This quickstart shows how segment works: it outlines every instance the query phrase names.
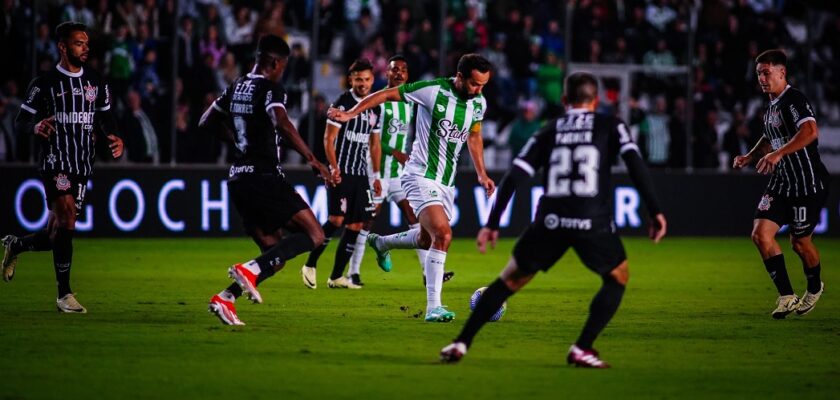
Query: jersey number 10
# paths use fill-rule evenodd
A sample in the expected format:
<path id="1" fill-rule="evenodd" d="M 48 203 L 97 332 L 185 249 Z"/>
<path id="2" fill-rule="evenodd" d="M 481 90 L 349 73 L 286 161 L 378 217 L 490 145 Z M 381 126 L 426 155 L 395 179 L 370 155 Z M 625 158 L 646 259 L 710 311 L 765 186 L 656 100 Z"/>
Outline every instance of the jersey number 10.
<path id="1" fill-rule="evenodd" d="M 553 197 L 566 197 L 573 194 L 578 197 L 595 197 L 598 193 L 598 173 L 600 154 L 597 148 L 591 145 L 582 145 L 574 148 L 564 147 L 555 148 L 551 154 L 548 172 L 548 179 L 547 195 Z M 571 179 L 570 175 L 576 167 L 581 179 Z"/>

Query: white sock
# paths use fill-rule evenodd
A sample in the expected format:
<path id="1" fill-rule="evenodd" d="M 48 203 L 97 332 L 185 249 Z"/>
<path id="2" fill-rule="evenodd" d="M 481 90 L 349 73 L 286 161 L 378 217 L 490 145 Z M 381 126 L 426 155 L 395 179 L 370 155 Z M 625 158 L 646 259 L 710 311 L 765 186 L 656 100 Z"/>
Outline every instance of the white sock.
<path id="1" fill-rule="evenodd" d="M 425 263 L 427 256 L 428 250 L 420 248 L 417 248 L 416 251 L 418 258 L 419 264 L 421 268 L 421 272 L 423 272 L 425 277 Z M 420 229 L 420 223 L 410 224 L 409 227 L 411 229 Z"/>
<path id="2" fill-rule="evenodd" d="M 399 249 L 414 249 L 418 248 L 418 241 L 420 233 L 420 229 L 410 229 L 410 230 L 386 236 L 380 236 L 376 242 L 376 246 L 380 249 L 384 250 Z"/>
<path id="3" fill-rule="evenodd" d="M 259 276 L 261 272 L 260 266 L 258 264 L 255 260 L 251 260 L 247 262 L 242 264 L 242 266 L 246 268 L 246 269 L 254 274 L 254 275 Z"/>
<path id="4" fill-rule="evenodd" d="M 443 283 L 443 279 L 444 267 L 447 253 L 436 249 L 429 249 L 425 264 L 425 269 L 427 296 L 427 313 L 437 307 L 441 306 L 441 295 Z"/>
<path id="5" fill-rule="evenodd" d="M 370 231 L 365 230 L 361 230 L 356 240 L 355 245 L 354 251 L 350 261 L 349 272 L 348 270 L 349 275 L 358 274 L 360 273 L 360 265 L 362 262 L 366 245 L 367 238 Z"/>
<path id="6" fill-rule="evenodd" d="M 224 290 L 217 295 L 226 301 L 235 302 L 236 299 L 231 292 L 226 289 Z"/>

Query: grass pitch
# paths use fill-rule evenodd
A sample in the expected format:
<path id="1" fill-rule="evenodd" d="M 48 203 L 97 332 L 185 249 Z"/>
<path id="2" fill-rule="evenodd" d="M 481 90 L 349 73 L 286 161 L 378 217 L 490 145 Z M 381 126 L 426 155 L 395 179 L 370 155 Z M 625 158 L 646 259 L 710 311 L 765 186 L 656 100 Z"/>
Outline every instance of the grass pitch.
<path id="1" fill-rule="evenodd" d="M 0 399 L 57 398 L 264 398 L 287 399 L 310 398 L 476 399 L 481 398 L 837 398 L 840 387 L 840 239 L 819 239 L 826 293 L 812 314 L 775 322 L 770 317 L 776 294 L 748 238 L 698 239 L 668 238 L 657 247 L 642 239 L 625 239 L 631 270 L 630 285 L 618 314 L 595 345 L 614 369 L 601 371 L 567 368 L 564 353 L 578 335 L 600 281 L 571 254 L 509 301 L 508 313 L 500 322 L 487 324 L 460 365 L 439 365 L 436 353 L 455 336 L 467 318 L 471 292 L 491 282 L 507 261 L 514 241 L 504 240 L 492 254 L 479 255 L 470 239 L 456 240 L 447 259 L 448 268 L 456 271 L 455 279 L 445 285 L 443 299 L 458 316 L 452 324 L 423 323 L 425 293 L 414 251 L 394 251 L 394 272 L 381 273 L 369 251 L 362 268 L 364 290 L 328 290 L 325 284 L 336 246 L 329 247 L 320 264 L 317 290 L 305 289 L 300 279 L 301 256 L 261 287 L 264 305 L 238 304 L 239 315 L 249 326 L 225 327 L 205 311 L 210 296 L 227 285 L 226 266 L 253 256 L 256 248 L 248 239 L 106 240 L 75 240 L 73 287 L 89 315 L 59 315 L 54 308 L 54 284 L 50 253 L 22 254 L 13 283 L 0 285 Z M 805 289 L 799 260 L 785 244 L 788 269 L 798 295 Z"/>

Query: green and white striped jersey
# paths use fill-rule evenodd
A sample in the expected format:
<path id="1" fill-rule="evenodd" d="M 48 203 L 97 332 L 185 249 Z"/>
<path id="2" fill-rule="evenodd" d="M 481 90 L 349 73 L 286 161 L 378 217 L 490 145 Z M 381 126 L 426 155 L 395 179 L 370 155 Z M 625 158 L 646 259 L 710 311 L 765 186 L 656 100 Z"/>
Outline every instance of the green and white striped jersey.
<path id="1" fill-rule="evenodd" d="M 406 102 L 386 102 L 381 105 L 380 120 L 382 154 L 380 164 L 380 178 L 397 178 L 402 174 L 403 166 L 391 153 L 392 148 L 406 154 L 408 132 L 413 110 L 413 104 Z"/>
<path id="2" fill-rule="evenodd" d="M 454 78 L 439 78 L 434 80 L 420 81 L 400 86 L 399 90 L 403 100 L 418 104 L 415 128 L 415 138 L 410 159 L 406 166 L 407 171 L 449 186 L 453 186 L 458 158 L 473 126 L 482 121 L 486 108 L 486 102 L 481 94 L 468 100 L 458 95 L 454 86 Z"/>

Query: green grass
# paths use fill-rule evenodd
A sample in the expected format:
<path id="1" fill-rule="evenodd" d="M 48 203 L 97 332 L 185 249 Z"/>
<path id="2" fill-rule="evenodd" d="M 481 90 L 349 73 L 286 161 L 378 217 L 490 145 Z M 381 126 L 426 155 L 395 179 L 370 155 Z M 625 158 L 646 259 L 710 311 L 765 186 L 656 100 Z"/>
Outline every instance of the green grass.
<path id="1" fill-rule="evenodd" d="M 776 322 L 769 317 L 776 294 L 748 238 L 706 239 L 668 239 L 657 247 L 641 239 L 626 239 L 632 278 L 620 311 L 595 345 L 614 369 L 599 371 L 566 367 L 565 351 L 578 335 L 599 282 L 572 253 L 510 300 L 507 314 L 500 322 L 486 325 L 461 365 L 438 365 L 437 352 L 455 336 L 467 317 L 470 293 L 493 280 L 508 258 L 513 241 L 504 241 L 490 255 L 479 255 L 467 239 L 454 242 L 446 265 L 458 274 L 444 289 L 444 303 L 459 315 L 452 324 L 422 323 L 425 294 L 414 251 L 394 252 L 394 272 L 381 273 L 369 251 L 363 266 L 364 290 L 327 290 L 325 282 L 335 249 L 333 244 L 322 258 L 317 290 L 306 289 L 299 278 L 300 257 L 261 287 L 265 305 L 239 304 L 239 315 L 249 326 L 225 327 L 205 311 L 208 298 L 227 284 L 226 266 L 254 255 L 255 246 L 247 240 L 75 240 L 73 286 L 89 315 L 59 315 L 54 308 L 54 283 L 50 253 L 22 254 L 14 282 L 0 285 L 0 399 L 37 398 L 276 398 L 508 399 L 531 398 L 835 398 L 840 390 L 840 306 L 835 288 L 840 288 L 840 239 L 819 239 L 827 292 L 813 313 Z M 800 262 L 787 250 L 788 268 L 798 294 L 805 290 Z"/>

